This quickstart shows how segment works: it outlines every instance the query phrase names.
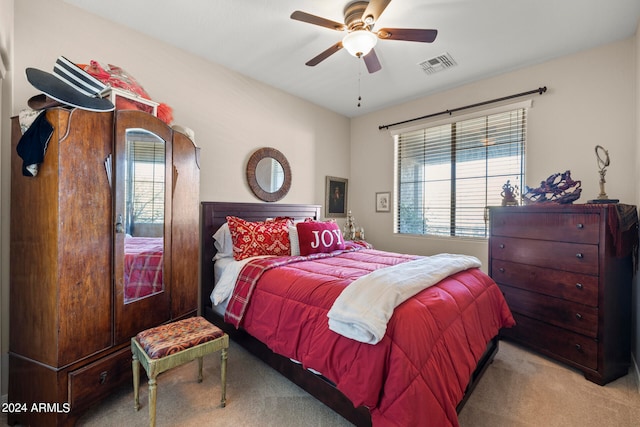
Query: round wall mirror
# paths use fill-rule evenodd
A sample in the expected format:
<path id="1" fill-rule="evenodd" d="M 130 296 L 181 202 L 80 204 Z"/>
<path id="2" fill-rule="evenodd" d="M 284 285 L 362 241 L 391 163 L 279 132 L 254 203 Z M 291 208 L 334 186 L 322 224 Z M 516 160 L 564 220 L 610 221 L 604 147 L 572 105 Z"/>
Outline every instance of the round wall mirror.
<path id="1" fill-rule="evenodd" d="M 277 201 L 283 198 L 289 191 L 291 184 L 291 172 L 289 164 L 285 156 L 279 151 L 273 148 L 265 147 L 257 150 L 252 154 L 248 162 L 246 171 L 248 184 L 254 194 L 261 200 L 269 202 Z"/>

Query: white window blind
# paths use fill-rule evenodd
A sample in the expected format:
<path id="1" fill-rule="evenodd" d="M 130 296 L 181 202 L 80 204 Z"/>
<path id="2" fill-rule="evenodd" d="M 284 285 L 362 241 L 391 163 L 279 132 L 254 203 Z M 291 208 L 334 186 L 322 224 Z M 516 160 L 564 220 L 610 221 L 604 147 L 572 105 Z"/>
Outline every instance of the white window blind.
<path id="1" fill-rule="evenodd" d="M 164 183 L 165 169 L 165 151 L 163 143 L 158 143 L 155 137 L 150 138 L 143 134 L 136 134 L 136 138 L 130 138 L 128 149 L 129 168 L 127 176 L 127 189 L 130 193 L 128 200 L 133 201 L 130 207 L 131 223 L 164 223 L 164 199 L 165 187 Z"/>
<path id="2" fill-rule="evenodd" d="M 526 108 L 517 108 L 491 114 L 423 128 L 407 130 L 396 135 L 395 153 L 396 161 L 396 204 L 395 225 L 397 233 L 446 236 L 487 237 L 488 233 L 485 215 L 487 206 L 500 205 L 502 188 L 507 182 L 521 190 L 524 178 L 526 123 Z"/>

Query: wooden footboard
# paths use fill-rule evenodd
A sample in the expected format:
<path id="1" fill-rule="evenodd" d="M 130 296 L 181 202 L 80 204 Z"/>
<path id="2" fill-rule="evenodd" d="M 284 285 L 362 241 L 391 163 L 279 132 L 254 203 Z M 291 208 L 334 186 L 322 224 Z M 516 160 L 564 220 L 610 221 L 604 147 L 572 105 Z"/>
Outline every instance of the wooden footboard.
<path id="1" fill-rule="evenodd" d="M 288 204 L 253 203 L 201 202 L 201 314 L 208 320 L 223 330 L 235 341 L 320 401 L 357 426 L 371 426 L 371 415 L 366 407 L 355 408 L 349 399 L 343 394 L 328 380 L 305 369 L 301 365 L 273 352 L 264 344 L 244 331 L 224 322 L 220 315 L 213 311 L 210 296 L 214 286 L 214 273 L 212 260 L 215 253 L 212 236 L 225 221 L 228 215 L 240 217 L 250 221 L 259 221 L 269 217 L 286 216 L 296 218 L 310 218 L 319 219 L 321 206 L 317 205 L 296 205 Z M 472 391 L 494 357 L 498 349 L 498 339 L 496 336 L 488 345 L 467 387 L 464 397 L 457 407 L 458 412 L 462 409 Z"/>

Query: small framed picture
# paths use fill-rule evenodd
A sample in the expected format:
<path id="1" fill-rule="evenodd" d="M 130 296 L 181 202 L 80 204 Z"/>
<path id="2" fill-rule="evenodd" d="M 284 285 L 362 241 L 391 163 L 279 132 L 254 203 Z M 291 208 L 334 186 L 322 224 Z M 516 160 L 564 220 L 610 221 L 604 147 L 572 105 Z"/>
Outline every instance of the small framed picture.
<path id="1" fill-rule="evenodd" d="M 376 212 L 390 212 L 390 202 L 391 204 L 390 196 L 390 192 L 377 192 L 376 195 Z"/>
<path id="2" fill-rule="evenodd" d="M 325 203 L 325 217 L 330 218 L 347 217 L 347 211 L 348 179 L 326 176 Z"/>

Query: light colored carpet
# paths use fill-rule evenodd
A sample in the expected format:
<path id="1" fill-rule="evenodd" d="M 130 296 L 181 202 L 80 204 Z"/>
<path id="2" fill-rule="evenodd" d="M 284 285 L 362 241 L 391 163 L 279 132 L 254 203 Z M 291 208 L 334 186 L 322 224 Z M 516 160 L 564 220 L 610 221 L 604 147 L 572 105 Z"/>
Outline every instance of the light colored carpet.
<path id="1" fill-rule="evenodd" d="M 459 416 L 461 427 L 517 427 L 524 426 L 601 427 L 606 426 L 625 427 L 640 426 L 640 393 L 633 375 L 628 375 L 603 387 L 589 382 L 577 371 L 507 342 L 501 342 L 499 352 Z M 349 426 L 349 423 L 257 359 L 232 341 L 228 361 L 227 406 L 220 408 L 219 354 L 205 356 L 203 384 L 196 381 L 197 363 L 192 362 L 164 373 L 158 377 L 158 403 L 157 416 L 158 426 L 283 426 Z M 133 387 L 126 387 L 86 413 L 79 421 L 78 426 L 113 427 L 148 425 L 147 385 L 142 381 L 140 393 L 141 409 L 137 413 L 133 408 Z M 6 423 L 6 417 L 3 413 L 1 419 Z"/>
<path id="2" fill-rule="evenodd" d="M 604 386 L 600 386 L 586 380 L 581 373 L 557 362 L 531 352 L 508 342 L 501 341 L 499 352 L 474 391 L 459 416 L 460 426 L 467 427 L 501 426 L 518 427 L 530 426 L 559 427 L 640 427 L 640 391 L 632 373 L 625 376 Z"/>

